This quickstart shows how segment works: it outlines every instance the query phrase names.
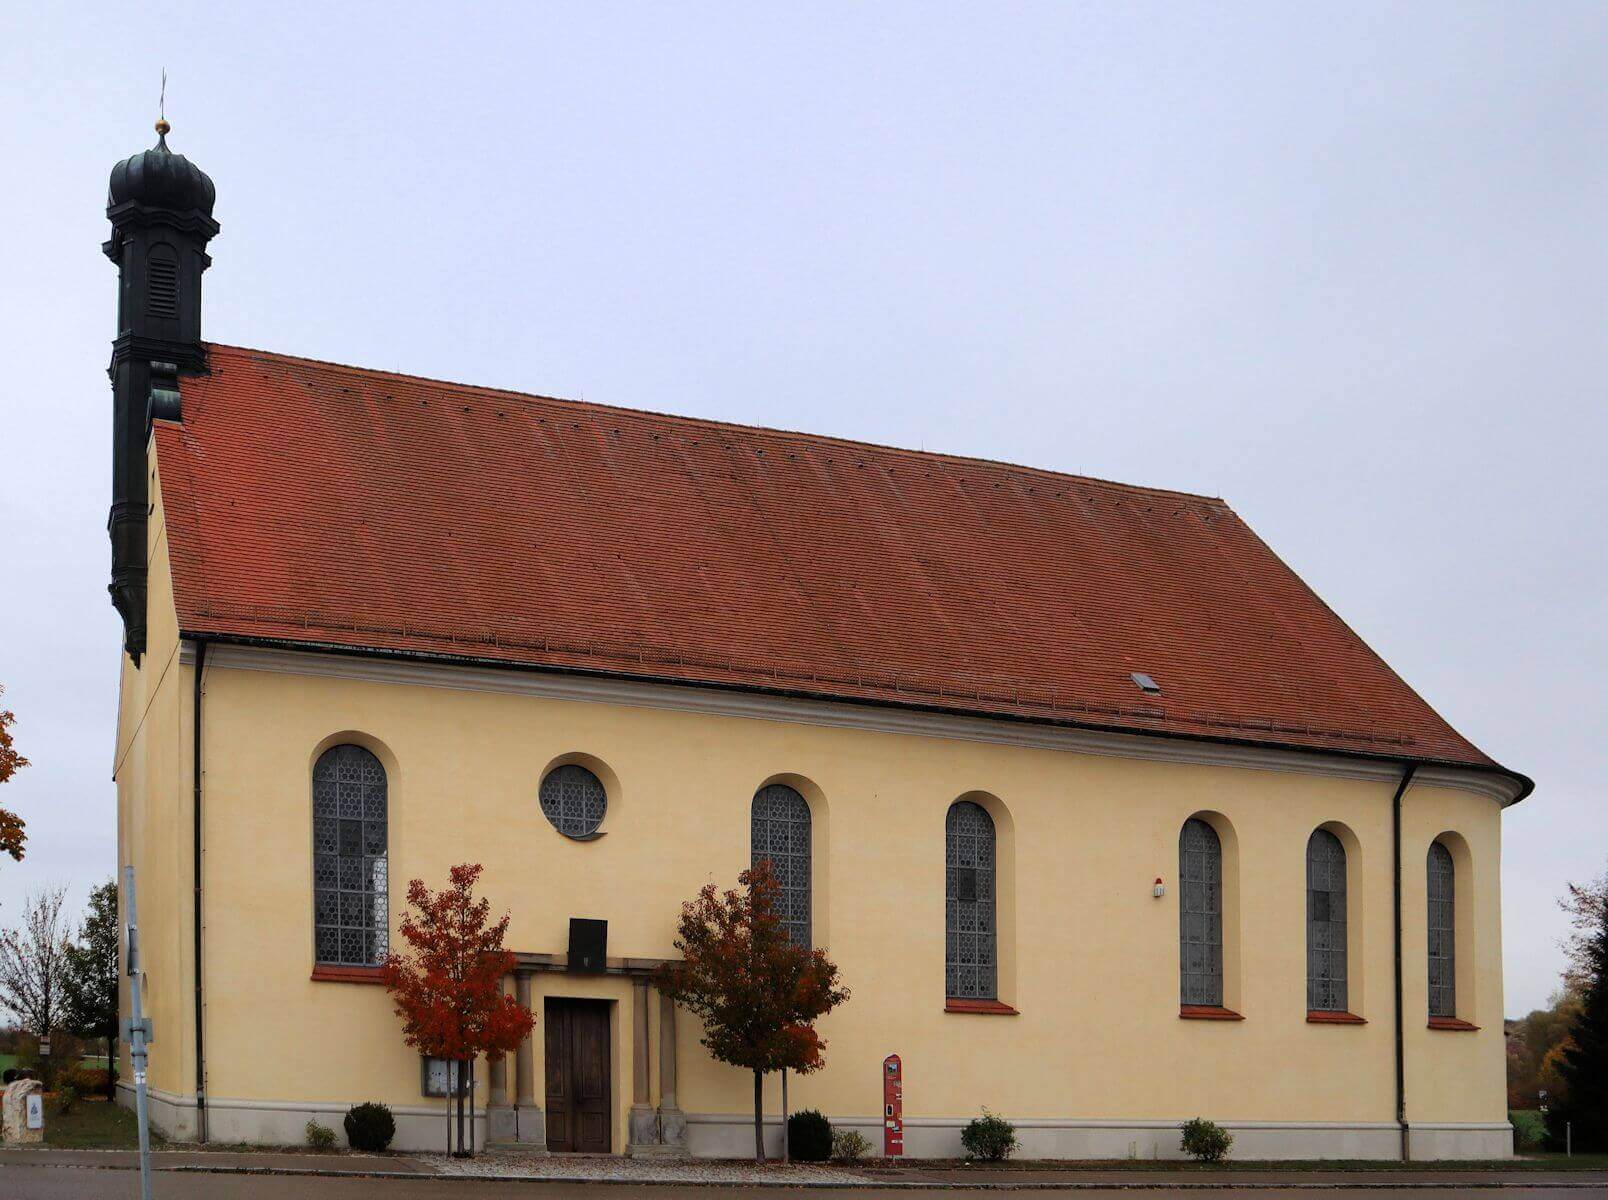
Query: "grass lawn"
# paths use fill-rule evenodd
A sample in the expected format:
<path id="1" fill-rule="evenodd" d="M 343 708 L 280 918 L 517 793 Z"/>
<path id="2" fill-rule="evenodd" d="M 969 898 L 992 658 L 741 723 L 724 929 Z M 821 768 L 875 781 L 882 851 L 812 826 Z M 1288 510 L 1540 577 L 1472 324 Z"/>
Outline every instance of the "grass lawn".
<path id="1" fill-rule="evenodd" d="M 47 1105 L 45 1124 L 45 1141 L 48 1146 L 63 1148 L 138 1149 L 137 1123 L 133 1112 L 107 1100 L 79 1100 L 66 1115 L 56 1111 L 53 1105 Z M 157 1145 L 161 1140 L 153 1129 L 152 1144 Z"/>

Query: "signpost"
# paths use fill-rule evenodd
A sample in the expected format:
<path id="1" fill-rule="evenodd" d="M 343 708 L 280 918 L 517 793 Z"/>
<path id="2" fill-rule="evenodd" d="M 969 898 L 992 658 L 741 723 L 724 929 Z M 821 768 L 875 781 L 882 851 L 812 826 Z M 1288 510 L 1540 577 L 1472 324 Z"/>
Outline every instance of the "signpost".
<path id="1" fill-rule="evenodd" d="M 140 1200 L 151 1200 L 149 1129 L 147 1102 L 147 1049 L 153 1040 L 151 1022 L 141 1014 L 141 974 L 134 873 L 133 865 L 125 865 L 124 870 L 124 895 L 126 910 L 126 960 L 131 992 L 131 1017 L 123 1022 L 121 1032 L 130 1047 L 135 1085 L 140 1167 Z"/>

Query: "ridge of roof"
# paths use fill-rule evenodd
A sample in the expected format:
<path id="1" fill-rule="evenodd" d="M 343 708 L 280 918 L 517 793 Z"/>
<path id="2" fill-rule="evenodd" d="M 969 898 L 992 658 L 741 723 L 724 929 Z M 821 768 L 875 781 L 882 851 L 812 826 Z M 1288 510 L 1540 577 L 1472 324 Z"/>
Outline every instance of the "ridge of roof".
<path id="1" fill-rule="evenodd" d="M 919 461 L 939 461 L 960 466 L 983 467 L 1131 494 L 1202 503 L 1233 511 L 1224 498 L 1196 492 L 1131 483 L 983 457 L 912 448 L 824 434 L 694 416 L 469 383 L 338 362 L 251 347 L 209 341 L 211 349 L 327 369 L 365 377 L 381 377 L 518 402 L 557 405 L 676 425 L 763 436 L 817 445 L 894 455 Z"/>

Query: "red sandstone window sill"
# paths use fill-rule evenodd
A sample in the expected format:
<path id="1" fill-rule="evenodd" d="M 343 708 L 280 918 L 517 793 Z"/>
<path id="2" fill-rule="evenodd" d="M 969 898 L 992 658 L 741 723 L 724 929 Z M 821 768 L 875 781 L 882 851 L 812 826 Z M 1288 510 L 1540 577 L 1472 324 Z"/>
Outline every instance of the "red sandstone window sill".
<path id="1" fill-rule="evenodd" d="M 371 984 L 383 984 L 382 968 L 373 966 L 346 966 L 327 964 L 315 964 L 310 977 L 314 981 Z"/>
<path id="2" fill-rule="evenodd" d="M 946 998 L 945 1011 L 953 1013 L 968 1013 L 1002 1015 L 1019 1015 L 1018 1010 L 997 1000 L 950 998 Z"/>
<path id="3" fill-rule="evenodd" d="M 1478 1031 L 1480 1027 L 1466 1021 L 1455 1018 L 1431 1016 L 1428 1021 L 1428 1028 L 1434 1030 L 1472 1032 Z"/>
<path id="4" fill-rule="evenodd" d="M 1363 1025 L 1367 1023 L 1366 1019 L 1349 1012 L 1324 1010 L 1309 1010 L 1306 1018 L 1308 1023 L 1327 1024 Z"/>
<path id="5" fill-rule="evenodd" d="M 1179 1015 L 1181 1019 L 1223 1020 L 1234 1021 L 1244 1020 L 1243 1015 L 1236 1012 L 1220 1006 L 1184 1005 L 1180 1007 Z"/>

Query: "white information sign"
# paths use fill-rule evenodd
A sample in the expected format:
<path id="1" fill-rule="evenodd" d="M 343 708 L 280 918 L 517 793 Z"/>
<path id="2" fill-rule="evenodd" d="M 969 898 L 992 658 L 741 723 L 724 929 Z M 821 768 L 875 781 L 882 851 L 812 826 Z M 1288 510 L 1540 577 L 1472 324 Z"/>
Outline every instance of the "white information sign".
<path id="1" fill-rule="evenodd" d="M 42 1094 L 36 1092 L 26 1096 L 26 1124 L 29 1129 L 38 1130 L 43 1129 L 44 1123 L 44 1107 Z"/>

